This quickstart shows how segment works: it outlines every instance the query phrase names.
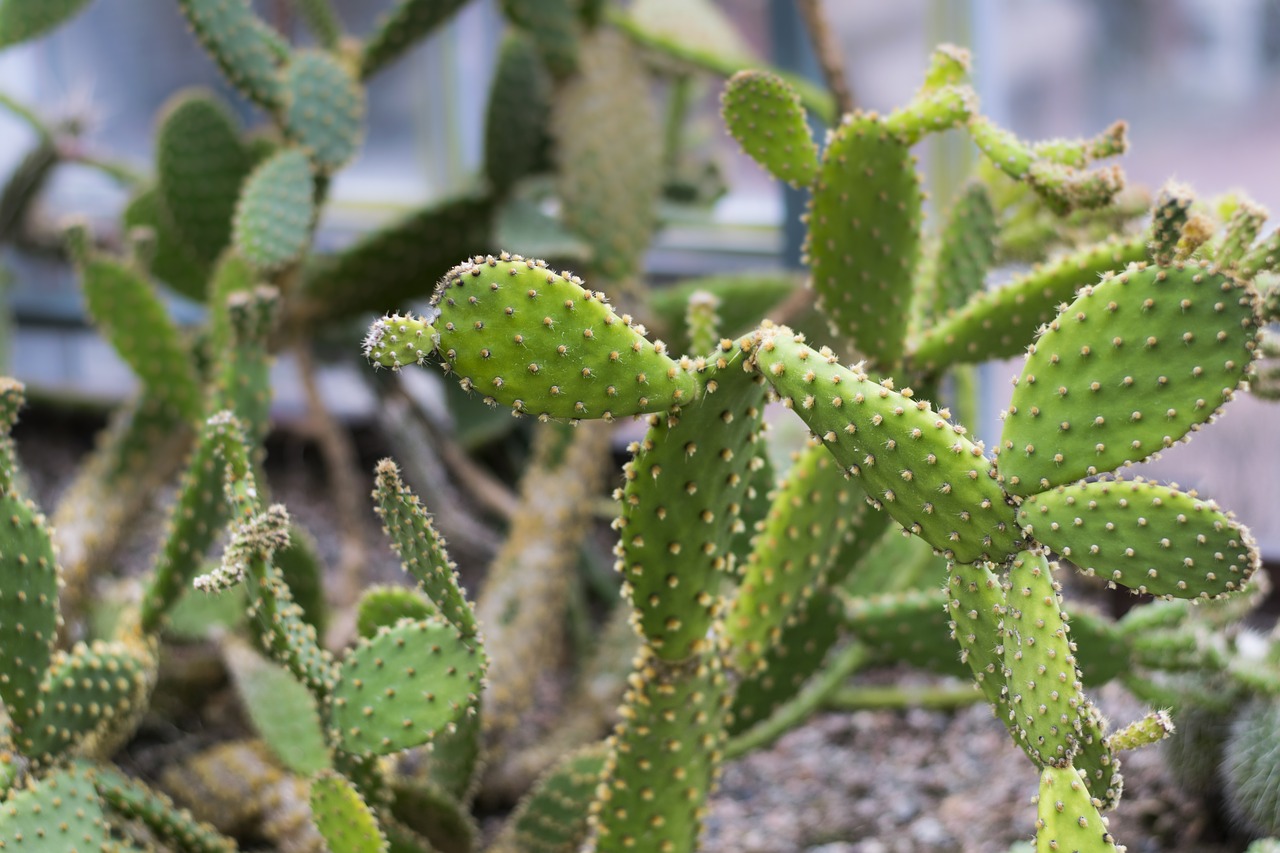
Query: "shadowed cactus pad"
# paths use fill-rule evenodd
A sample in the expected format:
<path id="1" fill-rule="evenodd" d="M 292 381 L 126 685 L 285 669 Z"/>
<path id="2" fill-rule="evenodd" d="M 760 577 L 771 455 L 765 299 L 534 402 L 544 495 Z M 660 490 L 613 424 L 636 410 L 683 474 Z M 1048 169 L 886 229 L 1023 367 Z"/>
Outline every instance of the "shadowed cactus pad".
<path id="1" fill-rule="evenodd" d="M 950 559 L 963 563 L 984 559 L 1002 560 L 1016 551 L 1019 535 L 1012 510 L 994 479 L 991 464 L 980 447 L 965 437 L 963 429 L 948 422 L 946 412 L 934 412 L 927 402 L 913 400 L 908 389 L 897 393 L 889 380 L 878 384 L 860 370 L 846 369 L 828 350 L 816 351 L 805 345 L 802 338 L 784 327 L 768 327 L 741 342 L 764 375 L 850 474 L 861 477 L 869 497 L 908 530 L 918 535 Z"/>
<path id="2" fill-rule="evenodd" d="M 695 399 L 699 382 L 691 372 L 665 354 L 665 345 L 649 342 L 630 316 L 616 314 L 602 293 L 586 290 L 578 277 L 553 273 L 543 262 L 507 256 L 475 259 L 454 268 L 443 279 L 433 301 L 441 312 L 432 325 L 406 317 L 389 317 L 375 323 L 366 342 L 366 355 L 387 368 L 417 362 L 436 346 L 465 389 L 474 390 L 519 412 L 559 418 L 607 418 L 658 411 Z"/>
<path id="3" fill-rule="evenodd" d="M 1079 296 L 1046 328 L 1031 349 L 1004 422 L 998 467 L 1006 489 L 1013 494 L 1027 495 L 1148 458 L 1214 417 L 1247 375 L 1256 344 L 1255 292 L 1227 274 L 1192 264 L 1169 267 L 1134 267 L 1081 290 Z"/>
<path id="4" fill-rule="evenodd" d="M 1240 589 L 1256 569 L 1260 558 L 1248 530 L 1211 502 L 1169 487 L 1138 480 L 1083 483 L 1032 496 L 1018 510 L 1018 520 L 1030 536 L 1075 563 L 1086 572 L 1139 592 L 1182 598 L 1214 598 Z"/>
<path id="5" fill-rule="evenodd" d="M 728 81 L 721 100 L 722 114 L 729 132 L 739 143 L 744 151 L 775 177 L 797 187 L 810 185 L 819 171 L 819 154 L 798 95 L 784 80 L 767 71 L 747 70 L 738 72 Z"/>

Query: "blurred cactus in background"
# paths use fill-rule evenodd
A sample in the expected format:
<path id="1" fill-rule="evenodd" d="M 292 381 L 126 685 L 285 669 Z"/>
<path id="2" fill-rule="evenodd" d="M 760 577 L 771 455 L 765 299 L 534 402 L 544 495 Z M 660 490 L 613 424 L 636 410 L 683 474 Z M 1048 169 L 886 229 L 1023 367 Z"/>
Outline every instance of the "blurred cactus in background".
<path id="1" fill-rule="evenodd" d="M 1254 836 L 1279 835 L 1280 634 L 1258 638 L 1240 626 L 1269 588 L 1250 532 L 1210 499 L 1127 472 L 1211 422 L 1251 381 L 1268 390 L 1280 231 L 1261 238 L 1266 212 L 1243 197 L 1211 205 L 1173 182 L 1151 199 L 1128 190 L 1114 158 L 1128 146 L 1123 122 L 1089 139 L 1024 142 L 982 114 L 963 48 L 938 47 L 909 103 L 888 113 L 837 112 L 835 96 L 756 62 L 711 3 L 505 0 L 479 180 L 456 196 L 418 208 L 332 253 L 315 245 L 334 176 L 361 151 L 369 80 L 446 22 L 465 1 L 397 0 L 369 34 L 349 35 L 327 0 L 298 0 L 316 47 L 295 47 L 242 0 L 176 0 L 195 38 L 266 124 L 246 130 L 214 93 L 182 90 L 161 111 L 149 177 L 82 155 L 132 189 L 116 238 L 76 221 L 55 246 L 76 269 L 89 318 L 139 380 L 47 520 L 28 494 L 12 432 L 25 398 L 21 382 L 0 382 L 0 489 L 11 523 L 0 543 L 0 698 L 5 706 L 0 845 L 16 849 L 436 851 L 695 851 L 724 760 L 771 743 L 876 664 L 903 665 L 969 681 L 1040 774 L 1037 807 L 1025 822 L 1037 850 L 1119 851 L 1104 817 L 1123 797 L 1122 754 L 1165 740 L 1192 780 L 1221 771 L 1229 811 Z M 651 290 L 644 263 L 665 203 L 706 204 L 720 184 L 680 133 L 696 83 L 720 76 L 726 130 L 769 175 L 807 192 L 806 292 L 788 275 L 722 275 Z M 494 478 L 473 460 L 454 461 L 477 485 L 463 501 L 434 469 L 439 444 L 395 374 L 368 375 L 395 455 L 372 472 L 372 505 L 409 585 L 364 584 L 356 449 L 315 393 L 314 350 L 379 311 L 362 344 L 375 368 L 435 365 L 455 378 L 454 419 L 504 436 L 522 462 L 516 491 L 483 489 Z M 282 352 L 297 358 L 345 540 L 340 565 L 326 570 L 306 529 L 269 495 L 264 460 L 271 419 L 271 362 Z M 229 684 L 241 715 L 223 731 L 163 747 L 166 770 L 149 775 L 122 761 L 146 716 L 165 720 L 207 682 L 206 665 Z M 41 134 L 0 197 L 0 240 L 21 240 L 31 203 L 76 132 L 23 111 Z M 997 444 L 990 450 L 950 414 L 974 412 L 965 366 L 1023 356 Z M 953 197 L 928 203 L 912 149 L 925 137 L 958 129 L 986 158 Z M 86 4 L 0 1 L 0 44 L 37 37 Z M 102 600 L 136 522 L 156 503 L 168 514 L 144 572 Z M 1074 565 L 1079 575 L 1154 597 L 1115 619 L 1063 592 Z M 1091 697 L 1114 680 L 1151 707 L 1146 717 L 1112 724 Z M 794 411 L 809 440 L 784 448 L 769 407 Z M 463 590 L 453 552 L 488 561 L 478 595 Z M 166 292 L 204 304 L 202 324 L 184 328 L 171 317 Z M 573 672 L 554 721 L 539 713 L 544 681 Z M 619 472 L 610 453 L 615 421 L 640 421 Z M 1038 262 L 1002 287 L 988 288 L 989 272 L 1010 259 Z M 475 504 L 505 518 L 507 539 L 493 548 Z M 618 585 L 597 569 L 606 514 Z M 510 813 L 486 838 L 476 814 Z M 815 140 L 810 117 L 832 128 Z"/>

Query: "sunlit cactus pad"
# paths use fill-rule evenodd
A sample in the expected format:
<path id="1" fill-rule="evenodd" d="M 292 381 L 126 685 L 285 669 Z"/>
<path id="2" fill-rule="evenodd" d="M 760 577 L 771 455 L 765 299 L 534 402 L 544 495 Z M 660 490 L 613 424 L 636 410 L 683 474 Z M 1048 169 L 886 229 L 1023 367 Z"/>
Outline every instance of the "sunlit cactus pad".
<path id="1" fill-rule="evenodd" d="M 1214 598 L 1240 589 L 1256 569 L 1260 557 L 1248 530 L 1211 502 L 1168 486 L 1137 480 L 1083 483 L 1035 495 L 1021 505 L 1017 518 L 1029 535 L 1069 559 L 1085 571 L 1139 592 L 1182 598 Z"/>
<path id="2" fill-rule="evenodd" d="M 1171 267 L 1135 266 L 1082 289 L 1076 299 L 1043 332 L 1030 351 L 1004 422 L 998 466 L 1006 491 L 1024 496 L 1147 458 L 1213 418 L 1245 378 L 1253 358 L 1257 325 L 1254 290 L 1226 273 L 1197 264 L 1179 264 Z"/>
<path id="3" fill-rule="evenodd" d="M 478 257 L 448 271 L 433 299 L 440 313 L 431 325 L 413 318 L 387 317 L 375 324 L 366 343 L 366 353 L 375 363 L 392 368 L 419 361 L 436 345 L 451 372 L 457 374 L 463 387 L 524 413 L 560 418 L 605 418 L 659 411 L 694 400 L 699 382 L 685 365 L 667 357 L 663 343 L 647 341 L 644 328 L 627 315 L 616 314 L 602 293 L 585 289 L 580 278 L 552 271 L 544 262 L 505 255 Z"/>

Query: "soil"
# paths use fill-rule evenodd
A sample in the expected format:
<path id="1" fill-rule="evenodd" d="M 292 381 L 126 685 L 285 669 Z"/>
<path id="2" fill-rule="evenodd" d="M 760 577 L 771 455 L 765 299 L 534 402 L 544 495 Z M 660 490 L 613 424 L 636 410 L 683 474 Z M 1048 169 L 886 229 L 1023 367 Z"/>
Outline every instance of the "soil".
<path id="1" fill-rule="evenodd" d="M 727 765 L 706 817 L 705 853 L 943 853 L 1001 853 L 1034 836 L 1036 772 L 984 703 L 952 711 L 912 709 L 821 713 L 771 746 Z M 1125 755 L 1123 768 L 1126 784 L 1122 803 L 1110 818 L 1110 831 L 1134 853 L 1231 853 L 1245 849 L 1246 840 L 1228 838 L 1225 824 L 1208 804 L 1183 792 L 1173 780 L 1159 747 Z M 305 439 L 287 435 L 273 437 L 266 466 L 273 493 L 316 536 L 323 554 L 337 564 L 339 523 L 326 493 L 316 451 Z M 29 414 L 16 432 L 19 453 L 40 503 L 50 509 L 91 443 L 91 434 L 100 422 L 91 417 Z M 370 510 L 364 521 L 368 558 L 361 584 L 398 581 L 401 574 Z M 1120 724 L 1141 716 L 1146 710 L 1120 687 L 1110 684 L 1095 697 L 1103 711 Z M 932 684 L 937 681 L 904 670 L 858 675 L 868 683 Z M 384 450 L 376 435 L 357 435 L 362 467 L 368 472 Z M 144 566 L 154 544 L 137 542 L 124 561 Z"/>

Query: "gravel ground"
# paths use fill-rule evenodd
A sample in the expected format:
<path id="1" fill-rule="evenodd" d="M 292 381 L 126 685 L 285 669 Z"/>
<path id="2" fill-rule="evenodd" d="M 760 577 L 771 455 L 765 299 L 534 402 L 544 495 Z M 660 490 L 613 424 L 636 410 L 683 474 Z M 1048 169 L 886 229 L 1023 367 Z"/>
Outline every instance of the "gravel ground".
<path id="1" fill-rule="evenodd" d="M 952 712 L 919 710 L 823 713 L 768 748 L 727 765 L 707 818 L 706 853 L 940 853 L 1004 853 L 1012 843 L 1034 837 L 1036 772 L 984 704 Z M 1226 853 L 1243 850 L 1245 843 L 1222 841 L 1223 829 L 1204 804 L 1181 792 L 1171 779 L 1158 748 L 1125 757 L 1126 796 L 1111 818 L 1111 831 L 1134 853 Z M 274 494 L 317 536 L 322 552 L 334 561 L 338 552 L 337 521 L 317 470 L 314 450 L 300 440 L 287 438 L 275 444 L 267 466 Z M 18 432 L 19 449 L 39 500 L 49 508 L 89 445 L 89 427 L 83 419 L 31 418 Z M 370 511 L 366 519 L 370 555 L 363 581 L 395 581 L 400 573 Z M 1120 724 L 1139 717 L 1145 710 L 1119 687 L 1107 686 L 1097 698 L 1101 709 Z M 870 677 L 880 682 L 919 679 L 912 673 L 881 673 Z M 144 562 L 153 546 L 140 542 L 133 551 Z M 380 449 L 363 445 L 370 471 Z"/>

